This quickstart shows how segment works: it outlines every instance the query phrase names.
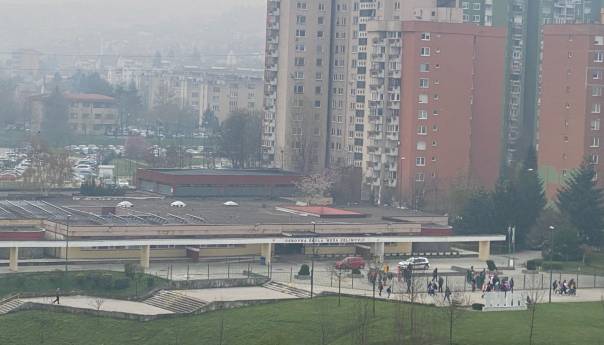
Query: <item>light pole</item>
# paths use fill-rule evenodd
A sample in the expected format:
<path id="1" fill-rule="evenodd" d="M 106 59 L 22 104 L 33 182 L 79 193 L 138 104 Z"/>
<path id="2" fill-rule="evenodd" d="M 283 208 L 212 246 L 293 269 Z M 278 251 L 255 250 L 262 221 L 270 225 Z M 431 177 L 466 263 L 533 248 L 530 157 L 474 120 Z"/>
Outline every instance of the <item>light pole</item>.
<path id="1" fill-rule="evenodd" d="M 65 236 L 66 241 L 65 252 L 65 272 L 68 272 L 68 259 L 69 239 L 69 230 L 71 215 L 67 215 L 66 234 L 66 238 Z"/>
<path id="2" fill-rule="evenodd" d="M 311 300 L 313 298 L 314 286 L 314 266 L 315 246 L 316 227 L 316 223 L 314 221 L 312 222 L 313 228 L 312 246 L 311 267 L 311 285 L 310 296 Z"/>
<path id="3" fill-rule="evenodd" d="M 554 233 L 555 227 L 550 225 L 549 227 L 550 233 L 550 269 L 549 290 L 549 303 L 551 303 L 552 289 L 553 270 L 553 266 L 552 261 L 553 263 L 554 243 Z"/>
<path id="4" fill-rule="evenodd" d="M 400 159 L 399 170 L 399 178 L 400 182 L 399 189 L 399 207 L 402 208 L 403 206 L 403 164 L 405 160 L 405 157 L 401 157 Z"/>

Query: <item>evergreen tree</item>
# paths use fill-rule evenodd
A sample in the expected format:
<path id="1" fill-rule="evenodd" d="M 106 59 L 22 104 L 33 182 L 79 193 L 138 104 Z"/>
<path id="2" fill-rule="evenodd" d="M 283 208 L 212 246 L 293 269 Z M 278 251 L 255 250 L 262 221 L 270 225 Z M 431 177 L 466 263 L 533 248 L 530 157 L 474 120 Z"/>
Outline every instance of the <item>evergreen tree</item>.
<path id="1" fill-rule="evenodd" d="M 531 148 L 524 162 L 515 175 L 514 193 L 515 197 L 513 206 L 515 213 L 514 225 L 516 228 L 516 240 L 519 245 L 524 246 L 528 232 L 535 223 L 546 205 L 546 199 L 542 181 L 538 175 L 537 166 L 537 158 L 535 150 Z"/>
<path id="2" fill-rule="evenodd" d="M 466 202 L 459 216 L 452 222 L 457 234 L 478 234 L 495 233 L 500 232 L 500 227 L 496 223 L 496 210 L 493 198 L 493 194 L 484 190 L 476 190 L 469 198 Z"/>
<path id="3" fill-rule="evenodd" d="M 68 106 L 67 102 L 57 87 L 45 101 L 43 117 L 41 123 L 41 136 L 49 143 L 56 146 L 61 146 L 67 144 L 69 140 L 70 130 L 68 124 Z"/>
<path id="4" fill-rule="evenodd" d="M 597 188 L 594 180 L 595 174 L 594 166 L 585 161 L 580 167 L 573 172 L 562 188 L 558 190 L 557 204 L 558 208 L 562 214 L 567 217 L 570 222 L 577 230 L 582 243 L 589 245 L 597 245 L 602 243 L 604 224 L 603 193 L 601 188 Z"/>

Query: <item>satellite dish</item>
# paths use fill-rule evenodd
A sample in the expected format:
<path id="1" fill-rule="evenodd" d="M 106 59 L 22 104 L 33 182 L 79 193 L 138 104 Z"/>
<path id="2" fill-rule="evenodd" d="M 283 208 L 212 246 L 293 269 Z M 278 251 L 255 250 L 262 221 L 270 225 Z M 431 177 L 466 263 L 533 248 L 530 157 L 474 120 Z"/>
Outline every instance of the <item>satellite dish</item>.
<path id="1" fill-rule="evenodd" d="M 183 208 L 187 206 L 186 205 L 184 202 L 180 201 L 175 201 L 170 204 L 171 207 Z"/>
<path id="2" fill-rule="evenodd" d="M 119 203 L 118 202 L 117 207 L 126 208 L 130 208 L 134 206 L 131 202 L 127 201 L 123 201 Z"/>

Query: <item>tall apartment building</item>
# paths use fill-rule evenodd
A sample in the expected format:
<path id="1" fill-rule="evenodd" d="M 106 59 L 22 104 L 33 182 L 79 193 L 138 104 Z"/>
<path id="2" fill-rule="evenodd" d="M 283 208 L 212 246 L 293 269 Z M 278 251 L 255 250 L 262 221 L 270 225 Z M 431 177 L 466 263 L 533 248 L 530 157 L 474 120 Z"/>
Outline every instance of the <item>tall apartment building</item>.
<path id="1" fill-rule="evenodd" d="M 267 11 L 266 57 L 263 144 L 263 156 L 271 165 L 285 169 L 303 172 L 318 171 L 324 169 L 326 160 L 329 98 L 332 31 L 332 1 L 290 1 L 268 0 Z"/>
<path id="2" fill-rule="evenodd" d="M 601 129 L 604 81 L 604 25 L 545 25 L 543 31 L 543 50 L 541 100 L 541 110 L 539 120 L 538 148 L 539 169 L 544 181 L 546 193 L 549 198 L 555 197 L 557 191 L 572 170 L 577 168 L 585 158 L 594 165 L 599 176 L 603 176 L 603 169 L 600 160 L 604 153 L 600 142 L 603 137 Z M 602 186 L 602 179 L 598 178 L 598 184 Z"/>
<path id="3" fill-rule="evenodd" d="M 374 20 L 408 20 L 462 22 L 462 12 L 454 1 L 430 0 L 363 0 L 287 1 L 269 0 L 267 7 L 266 57 L 263 146 L 264 157 L 269 165 L 292 170 L 309 171 L 318 171 L 326 167 L 362 167 L 363 155 L 365 115 L 365 95 L 367 68 L 367 22 Z"/>
<path id="4" fill-rule="evenodd" d="M 399 200 L 411 207 L 418 207 L 425 201 L 436 207 L 446 198 L 447 189 L 458 179 L 485 186 L 493 185 L 498 176 L 501 147 L 501 127 L 500 112 L 504 82 L 505 28 L 489 28 L 466 24 L 429 22 L 400 22 L 376 21 L 368 24 L 368 64 L 370 72 L 367 77 L 366 104 L 364 159 L 363 168 L 366 186 L 376 202 L 383 203 Z"/>

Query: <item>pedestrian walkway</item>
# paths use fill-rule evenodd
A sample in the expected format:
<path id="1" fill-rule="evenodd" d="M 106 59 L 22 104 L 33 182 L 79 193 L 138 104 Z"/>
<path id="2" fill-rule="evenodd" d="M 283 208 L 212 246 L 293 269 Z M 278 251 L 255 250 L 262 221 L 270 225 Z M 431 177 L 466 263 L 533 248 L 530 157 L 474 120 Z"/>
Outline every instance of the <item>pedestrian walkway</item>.
<path id="1" fill-rule="evenodd" d="M 149 298 L 143 301 L 143 303 L 176 313 L 180 313 L 184 314 L 188 313 L 192 313 L 204 307 L 207 303 L 207 302 L 185 295 L 176 291 L 161 290 Z"/>
<path id="2" fill-rule="evenodd" d="M 140 315 L 151 315 L 172 314 L 172 311 L 147 304 L 146 303 L 97 297 L 91 296 L 78 296 L 64 296 L 60 298 L 60 305 L 84 309 L 126 313 Z M 24 298 L 19 300 L 23 302 L 30 302 L 44 304 L 52 304 L 56 297 L 39 297 L 35 298 Z"/>

